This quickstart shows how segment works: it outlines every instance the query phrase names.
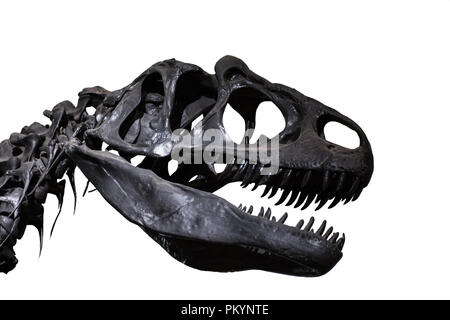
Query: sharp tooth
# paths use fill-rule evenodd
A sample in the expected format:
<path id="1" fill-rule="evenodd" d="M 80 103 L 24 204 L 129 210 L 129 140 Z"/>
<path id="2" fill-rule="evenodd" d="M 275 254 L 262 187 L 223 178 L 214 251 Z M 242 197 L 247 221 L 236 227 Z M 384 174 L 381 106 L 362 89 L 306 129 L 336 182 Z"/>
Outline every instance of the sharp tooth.
<path id="1" fill-rule="evenodd" d="M 239 204 L 238 209 L 242 209 L 242 204 Z"/>
<path id="2" fill-rule="evenodd" d="M 245 205 L 242 209 L 242 210 L 245 214 L 247 209 Z"/>
<path id="3" fill-rule="evenodd" d="M 330 227 L 323 236 L 323 238 L 327 239 L 329 237 L 333 230 L 333 227 Z"/>
<path id="4" fill-rule="evenodd" d="M 305 210 L 312 202 L 316 196 L 316 194 L 314 193 L 310 193 L 308 196 L 308 197 L 305 203 L 301 209 L 301 210 Z"/>
<path id="5" fill-rule="evenodd" d="M 327 239 L 333 231 L 333 227 L 329 227 L 331 228 L 328 228 L 327 232 L 324 232 L 326 233 L 322 236 L 326 239 Z"/>
<path id="6" fill-rule="evenodd" d="M 252 214 L 253 210 L 253 206 L 251 204 L 250 206 L 247 213 L 250 214 Z"/>
<path id="7" fill-rule="evenodd" d="M 328 188 L 329 184 L 330 176 L 330 171 L 328 170 L 326 170 L 324 174 L 322 186 L 322 190 L 324 191 Z"/>
<path id="8" fill-rule="evenodd" d="M 257 165 L 250 165 L 249 167 L 248 165 L 246 172 L 245 172 L 243 180 L 241 185 L 247 185 L 251 183 L 254 175 L 254 170 L 256 169 Z"/>
<path id="9" fill-rule="evenodd" d="M 235 159 L 234 157 L 232 162 L 227 164 L 224 171 L 223 172 L 219 174 L 222 178 L 230 178 L 232 171 L 236 163 L 236 157 Z"/>
<path id="10" fill-rule="evenodd" d="M 313 225 L 315 220 L 314 217 L 311 217 L 307 225 L 306 225 L 304 230 L 309 231 L 310 231 L 310 230 Z"/>
<path id="11" fill-rule="evenodd" d="M 311 169 L 310 171 L 309 169 L 305 174 L 302 179 L 301 186 L 303 188 L 309 183 L 312 173 Z"/>
<path id="12" fill-rule="evenodd" d="M 269 219 L 270 219 L 271 215 L 271 210 L 272 209 L 268 208 L 264 216 L 264 218 Z"/>
<path id="13" fill-rule="evenodd" d="M 262 198 L 267 195 L 267 194 L 270 190 L 272 187 L 271 185 L 266 185 L 266 186 L 262 195 L 261 194 L 261 198 Z"/>
<path id="14" fill-rule="evenodd" d="M 300 196 L 297 202 L 294 206 L 294 208 L 298 208 L 305 200 L 307 198 L 308 194 L 306 191 L 302 191 Z"/>
<path id="15" fill-rule="evenodd" d="M 288 216 L 288 213 L 284 213 L 282 217 L 277 221 L 280 223 L 284 223 L 286 220 Z"/>
<path id="16" fill-rule="evenodd" d="M 269 196 L 268 195 L 268 199 L 272 198 L 277 192 L 279 189 L 279 188 L 274 186 Z"/>
<path id="17" fill-rule="evenodd" d="M 337 233 L 334 233 L 330 239 L 328 240 L 333 243 L 336 242 L 336 241 L 339 236 L 339 232 L 335 232 Z"/>
<path id="18" fill-rule="evenodd" d="M 326 220 L 324 220 L 317 231 L 316 234 L 321 235 L 322 235 L 326 227 L 326 222 L 327 224 Z"/>
<path id="19" fill-rule="evenodd" d="M 364 188 L 359 188 L 361 189 L 358 189 L 352 199 L 352 201 L 356 201 L 359 197 L 363 189 Z"/>
<path id="20" fill-rule="evenodd" d="M 261 170 L 262 170 L 262 166 L 261 165 L 257 165 L 255 168 L 254 173 L 254 177 L 253 181 L 255 182 L 253 188 L 250 190 L 252 191 L 256 190 L 261 183 L 261 178 L 262 178 L 260 174 Z"/>
<path id="21" fill-rule="evenodd" d="M 348 194 L 353 195 L 356 191 L 358 187 L 360 182 L 360 178 L 357 176 L 354 180 L 351 187 L 348 192 Z"/>
<path id="22" fill-rule="evenodd" d="M 263 175 L 260 177 L 259 184 L 267 184 L 269 180 L 272 180 L 270 179 L 274 176 L 270 175 Z"/>
<path id="23" fill-rule="evenodd" d="M 345 234 L 343 234 L 343 236 L 336 242 L 338 243 L 336 243 L 340 250 L 342 250 L 344 246 L 345 240 Z"/>
<path id="24" fill-rule="evenodd" d="M 262 206 L 258 215 L 259 217 L 263 217 L 264 213 L 264 209 Z"/>
<path id="25" fill-rule="evenodd" d="M 317 211 L 321 209 L 327 202 L 328 200 L 328 196 L 324 196 L 317 207 L 316 207 L 315 211 Z"/>
<path id="26" fill-rule="evenodd" d="M 295 189 L 294 191 L 293 189 L 291 196 L 289 200 L 289 201 L 284 205 L 289 206 L 297 199 L 299 192 L 300 194 L 300 189 Z"/>
<path id="27" fill-rule="evenodd" d="M 336 196 L 333 201 L 328 208 L 330 209 L 337 205 L 342 198 L 340 196 Z"/>
<path id="28" fill-rule="evenodd" d="M 301 229 L 302 225 L 303 227 L 304 221 L 303 219 L 302 219 L 297 223 L 296 228 Z"/>
<path id="29" fill-rule="evenodd" d="M 242 176 L 243 173 L 247 167 L 248 163 L 246 159 L 242 164 L 240 164 L 238 169 L 235 174 L 232 178 L 232 180 L 239 180 Z"/>
<path id="30" fill-rule="evenodd" d="M 346 174 L 345 172 L 341 172 L 339 176 L 339 178 L 336 189 L 336 193 L 340 191 L 343 187 L 345 183 L 346 178 Z"/>
<path id="31" fill-rule="evenodd" d="M 276 206 L 282 204 L 286 199 L 291 191 L 290 189 L 285 189 L 282 194 L 280 198 L 276 204 L 275 204 Z"/>
<path id="32" fill-rule="evenodd" d="M 345 198 L 344 205 L 346 204 L 351 200 L 353 195 L 351 194 L 349 195 Z"/>
<path id="33" fill-rule="evenodd" d="M 259 181 L 256 181 L 254 184 L 254 185 L 251 190 L 251 191 L 255 191 L 259 186 Z"/>
<path id="34" fill-rule="evenodd" d="M 287 186 L 293 174 L 293 170 L 292 169 L 288 169 L 283 172 L 282 180 L 281 181 L 280 186 Z"/>
<path id="35" fill-rule="evenodd" d="M 273 216 L 272 215 L 271 221 L 272 221 L 276 222 L 276 218 Z"/>

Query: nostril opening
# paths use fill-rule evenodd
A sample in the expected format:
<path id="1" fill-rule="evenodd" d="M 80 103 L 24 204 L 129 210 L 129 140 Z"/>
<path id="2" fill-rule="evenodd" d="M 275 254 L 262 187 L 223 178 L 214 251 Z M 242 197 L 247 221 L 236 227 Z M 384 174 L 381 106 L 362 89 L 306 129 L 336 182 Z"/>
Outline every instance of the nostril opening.
<path id="1" fill-rule="evenodd" d="M 350 149 L 357 149 L 360 145 L 360 139 L 356 131 L 350 128 L 345 125 L 335 121 L 331 121 L 326 123 L 323 131 L 324 137 L 327 141 L 340 146 Z M 330 149 L 334 148 L 335 146 L 330 144 L 328 147 Z"/>

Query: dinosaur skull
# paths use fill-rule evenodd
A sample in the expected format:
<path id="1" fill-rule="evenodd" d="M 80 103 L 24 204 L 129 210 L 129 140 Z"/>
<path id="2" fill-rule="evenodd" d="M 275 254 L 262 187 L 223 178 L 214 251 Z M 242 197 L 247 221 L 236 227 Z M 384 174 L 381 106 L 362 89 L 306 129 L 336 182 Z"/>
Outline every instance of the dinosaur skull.
<path id="1" fill-rule="evenodd" d="M 66 146 L 66 151 L 108 202 L 128 219 L 139 225 L 155 240 L 175 258 L 190 266 L 204 270 L 227 271 L 259 269 L 295 275 L 314 276 L 326 273 L 339 261 L 344 241 L 337 233 L 331 236 L 331 229 L 325 230 L 325 223 L 315 233 L 311 230 L 312 220 L 305 226 L 291 227 L 270 219 L 270 209 L 254 216 L 211 193 L 230 182 L 242 181 L 243 185 L 266 185 L 265 195 L 273 196 L 279 188 L 284 190 L 279 203 L 288 200 L 286 205 L 307 207 L 315 198 L 322 207 L 329 199 L 335 205 L 340 201 L 356 199 L 369 181 L 373 170 L 373 160 L 370 145 L 364 133 L 353 121 L 334 110 L 285 86 L 271 83 L 255 74 L 239 59 L 227 55 L 216 64 L 216 75 L 210 75 L 196 66 L 171 60 L 154 65 L 124 89 L 109 94 L 97 108 L 97 116 L 100 125 L 86 132 L 89 141 L 95 141 L 90 147 L 73 141 Z M 236 150 L 240 147 L 232 142 L 223 125 L 223 116 L 226 105 L 230 104 L 245 119 L 247 129 L 254 129 L 256 109 L 263 101 L 271 101 L 281 110 L 287 126 L 279 135 L 279 148 L 270 151 L 279 153 L 279 170 L 263 176 L 262 171 L 268 164 L 252 163 L 247 157 L 259 144 L 244 143 L 245 151 L 239 158 Z M 220 133 L 215 142 L 232 148 L 223 147 L 223 159 L 233 159 L 222 173 L 216 173 L 211 163 L 181 163 L 176 172 L 169 176 L 167 166 L 176 143 L 172 134 L 177 128 L 191 129 L 191 122 L 202 114 L 204 120 L 190 133 L 192 154 L 199 150 L 203 152 L 206 147 L 204 140 L 199 135 L 212 129 Z M 349 149 L 329 142 L 324 138 L 323 129 L 328 121 L 337 121 L 356 131 L 360 139 L 360 147 Z M 101 142 L 118 152 L 120 156 L 93 150 Z M 130 159 L 142 154 L 146 158 L 136 167 L 130 164 Z M 104 114 L 105 107 L 112 110 Z"/>
<path id="2" fill-rule="evenodd" d="M 9 151 L 0 152 L 0 163 L 6 166 L 0 172 L 21 176 L 17 181 L 0 184 L 0 198 L 5 214 L 0 214 L 0 223 L 9 234 L 0 230 L 0 239 L 9 246 L 0 247 L 0 268 L 4 254 L 3 271 L 8 272 L 16 263 L 12 248 L 18 233 L 22 235 L 25 224 L 32 224 L 30 218 L 37 209 L 42 226 L 42 206 L 46 193 L 64 194 L 64 186 L 58 181 L 66 170 L 73 187 L 73 168 L 77 166 L 108 202 L 127 219 L 139 226 L 177 260 L 197 269 L 223 272 L 257 269 L 299 276 L 317 276 L 326 273 L 340 260 L 345 239 L 322 223 L 316 231 L 312 230 L 313 218 L 304 225 L 303 219 L 294 227 L 284 225 L 285 215 L 277 221 L 271 215 L 271 209 L 260 210 L 258 215 L 252 215 L 253 207 L 237 207 L 212 193 L 227 184 L 239 181 L 245 187 L 253 183 L 255 187 L 265 185 L 264 196 L 273 197 L 279 189 L 284 191 L 277 203 L 305 209 L 316 199 L 319 208 L 331 201 L 330 208 L 342 201 L 346 203 L 357 198 L 369 182 L 373 169 L 373 159 L 370 145 L 364 133 L 355 122 L 332 109 L 286 86 L 271 83 L 252 72 L 241 60 L 227 55 L 216 64 L 214 76 L 196 66 L 171 59 L 155 64 L 125 88 L 113 92 L 97 87 L 82 90 L 77 108 L 65 101 L 46 114 L 52 119 L 52 127 L 34 126 L 22 131 L 23 139 L 31 136 L 37 138 L 32 148 L 41 150 L 30 157 L 27 153 L 30 143 L 3 142 Z M 285 120 L 286 127 L 277 137 L 250 143 L 257 108 L 263 101 L 271 101 L 279 108 Z M 329 121 L 336 121 L 355 131 L 361 140 L 358 148 L 351 149 L 326 141 L 323 128 Z M 247 132 L 241 144 L 233 143 L 223 123 L 224 110 L 228 104 L 244 118 Z M 203 135 L 214 131 L 214 161 L 187 161 L 180 163 L 175 173 L 169 175 L 168 164 L 181 149 L 184 159 L 191 160 L 212 150 Z M 223 172 L 215 172 L 214 164 L 226 160 L 227 165 Z M 263 160 L 258 151 L 263 149 L 276 157 Z M 21 159 L 12 155 L 12 148 L 20 145 Z M 193 128 L 193 121 L 201 115 L 204 120 Z M 88 115 L 87 107 L 95 107 L 95 114 Z M 17 193 L 10 194 L 2 190 L 5 186 Z M 176 134 L 180 129 L 187 130 L 183 135 Z M 27 163 L 31 174 L 26 176 Z M 32 203 L 28 210 L 23 204 Z M 12 158 L 18 163 L 11 165 Z"/>

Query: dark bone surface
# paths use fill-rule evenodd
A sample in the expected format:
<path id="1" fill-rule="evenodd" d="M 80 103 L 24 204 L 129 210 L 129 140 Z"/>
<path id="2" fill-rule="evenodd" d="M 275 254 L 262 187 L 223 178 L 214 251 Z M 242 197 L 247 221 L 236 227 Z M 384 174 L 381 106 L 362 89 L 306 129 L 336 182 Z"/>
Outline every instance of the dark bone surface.
<path id="1" fill-rule="evenodd" d="M 276 204 L 305 209 L 315 201 L 320 209 L 330 200 L 330 207 L 357 199 L 370 180 L 373 170 L 373 158 L 370 145 L 363 131 L 354 121 L 317 101 L 281 84 L 273 84 L 254 73 L 239 59 L 227 55 L 216 63 L 214 76 L 194 65 L 171 60 L 156 63 L 125 88 L 111 92 L 99 87 L 85 89 L 80 93 L 77 107 L 67 100 L 44 112 L 51 121 L 50 126 L 33 123 L 0 144 L 0 272 L 9 273 L 17 263 L 13 247 L 23 235 L 27 226 L 32 224 L 40 231 L 42 245 L 43 221 L 43 206 L 49 193 L 57 196 L 61 209 L 67 179 L 76 197 L 74 171 L 77 166 L 106 200 L 128 220 L 139 226 L 177 260 L 197 269 L 222 272 L 257 269 L 299 276 L 318 276 L 326 273 L 341 259 L 345 239 L 324 222 L 313 231 L 314 218 L 305 223 L 301 220 L 296 227 L 285 226 L 286 214 L 277 221 L 271 215 L 271 210 L 237 207 L 212 193 L 228 183 L 239 181 L 244 187 L 266 185 L 263 196 L 273 197 L 279 190 L 283 191 Z M 255 129 L 255 116 L 258 106 L 265 101 L 272 101 L 285 117 L 286 127 L 280 134 L 279 170 L 271 175 L 262 175 L 263 163 L 252 164 L 246 157 L 238 158 L 232 149 L 223 151 L 235 161 L 228 164 L 223 172 L 217 174 L 211 164 L 180 164 L 176 172 L 170 175 L 167 169 L 174 143 L 171 132 L 181 128 L 190 130 L 193 121 L 202 114 L 201 129 L 219 129 L 224 143 L 231 142 L 223 124 L 222 117 L 227 103 L 245 119 L 246 129 Z M 360 146 L 351 150 L 327 141 L 323 129 L 329 121 L 336 121 L 355 131 L 360 139 Z M 130 164 L 136 156 L 146 156 L 137 166 Z M 92 106 L 96 112 L 91 115 L 86 110 Z"/>

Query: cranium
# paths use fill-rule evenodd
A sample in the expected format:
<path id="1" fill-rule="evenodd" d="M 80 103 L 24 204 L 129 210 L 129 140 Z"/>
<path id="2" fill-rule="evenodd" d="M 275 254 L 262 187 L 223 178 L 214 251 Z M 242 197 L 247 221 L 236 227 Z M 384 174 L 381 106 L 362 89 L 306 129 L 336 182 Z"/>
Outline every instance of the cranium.
<path id="1" fill-rule="evenodd" d="M 222 272 L 257 269 L 299 276 L 318 276 L 327 272 L 340 260 L 345 239 L 322 223 L 316 231 L 312 231 L 313 218 L 304 227 L 302 219 L 296 227 L 284 225 L 286 216 L 271 220 L 271 208 L 253 216 L 253 207 L 237 207 L 212 193 L 227 184 L 238 181 L 245 187 L 251 184 L 265 186 L 264 196 L 272 197 L 280 190 L 284 191 L 277 203 L 305 209 L 315 200 L 320 208 L 330 201 L 330 209 L 341 201 L 346 203 L 357 198 L 370 181 L 373 169 L 373 158 L 370 145 L 363 131 L 355 122 L 321 103 L 283 85 L 271 83 L 254 73 L 239 59 L 227 55 L 216 64 L 214 76 L 194 65 L 171 60 L 156 63 L 125 88 L 113 92 L 97 87 L 82 90 L 77 107 L 66 100 L 45 113 L 52 121 L 51 127 L 34 123 L 0 144 L 0 271 L 9 272 L 17 262 L 12 248 L 29 224 L 42 228 L 43 206 L 47 193 L 56 194 L 61 201 L 64 193 L 64 172 L 74 188 L 74 168 L 78 167 L 106 200 L 127 219 L 139 226 L 177 260 L 197 269 Z M 279 108 L 285 120 L 285 129 L 275 139 L 269 139 L 265 146 L 271 154 L 277 152 L 277 170 L 265 175 L 264 170 L 272 164 L 250 157 L 262 144 L 249 142 L 258 106 L 265 101 L 271 101 Z M 228 162 L 224 172 L 215 172 L 214 163 L 181 163 L 175 173 L 169 175 L 168 164 L 180 142 L 173 134 L 178 129 L 190 130 L 193 122 L 201 114 L 204 119 L 189 133 L 192 143 L 184 146 L 183 153 L 204 152 L 208 146 L 200 136 L 210 130 L 220 133 L 214 138 L 217 145 L 226 147 L 213 151 Z M 324 126 L 331 121 L 336 121 L 355 131 L 360 139 L 360 147 L 349 149 L 328 141 L 324 135 Z M 227 103 L 244 118 L 248 133 L 240 145 L 233 142 L 223 123 L 223 115 Z M 85 110 L 94 106 L 95 114 L 91 115 Z M 133 164 L 138 157 L 143 157 L 137 166 Z"/>

